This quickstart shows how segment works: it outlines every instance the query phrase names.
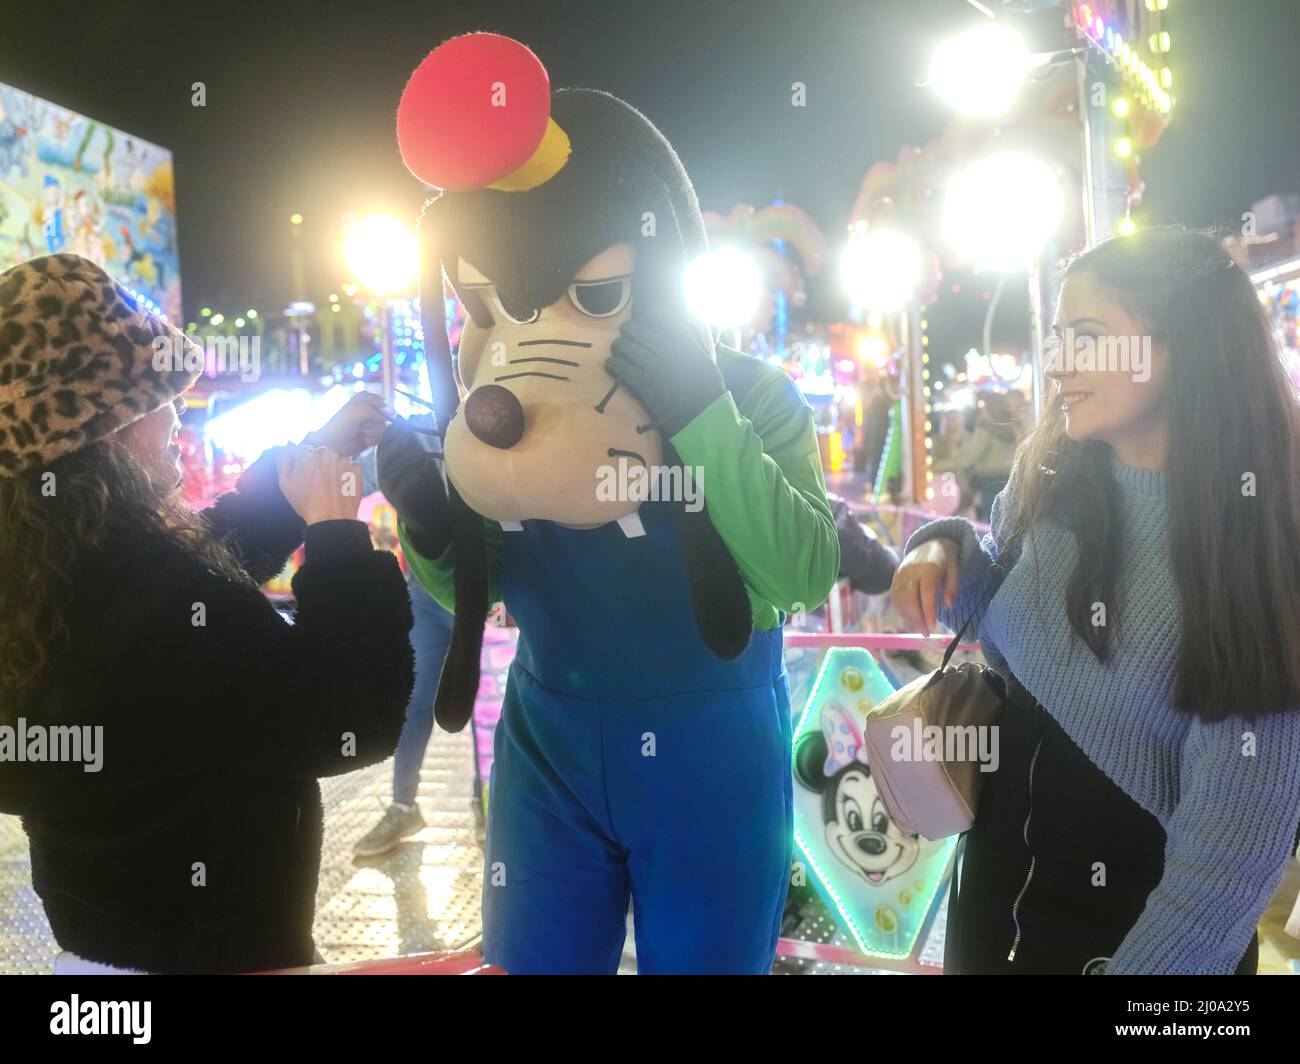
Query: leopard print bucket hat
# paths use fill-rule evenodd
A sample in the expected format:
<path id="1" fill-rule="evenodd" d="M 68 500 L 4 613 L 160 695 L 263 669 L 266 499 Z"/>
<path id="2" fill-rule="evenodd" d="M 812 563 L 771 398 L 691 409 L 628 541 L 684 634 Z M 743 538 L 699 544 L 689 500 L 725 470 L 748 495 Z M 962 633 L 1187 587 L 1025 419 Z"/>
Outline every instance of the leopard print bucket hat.
<path id="1" fill-rule="evenodd" d="M 0 476 L 15 477 L 102 439 L 171 402 L 192 385 L 202 371 L 202 350 L 181 332 L 144 309 L 130 293 L 93 262 L 74 254 L 56 254 L 30 260 L 0 274 Z M 169 344 L 154 343 L 165 336 Z"/>

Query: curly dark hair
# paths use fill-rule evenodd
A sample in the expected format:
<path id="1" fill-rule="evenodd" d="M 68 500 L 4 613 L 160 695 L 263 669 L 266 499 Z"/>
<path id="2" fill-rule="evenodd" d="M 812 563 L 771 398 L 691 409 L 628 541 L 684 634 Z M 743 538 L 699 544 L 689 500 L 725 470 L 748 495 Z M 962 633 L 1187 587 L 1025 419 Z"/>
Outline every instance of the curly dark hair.
<path id="1" fill-rule="evenodd" d="M 0 480 L 0 720 L 14 716 L 16 708 L 44 686 L 45 680 L 67 646 L 70 633 L 67 614 L 75 592 L 75 572 L 87 553 L 102 548 L 110 532 L 127 529 L 134 535 L 153 535 L 173 541 L 237 583 L 253 583 L 224 542 L 211 533 L 202 516 L 188 507 L 176 487 L 160 484 L 115 436 L 53 460 L 47 468 Z"/>

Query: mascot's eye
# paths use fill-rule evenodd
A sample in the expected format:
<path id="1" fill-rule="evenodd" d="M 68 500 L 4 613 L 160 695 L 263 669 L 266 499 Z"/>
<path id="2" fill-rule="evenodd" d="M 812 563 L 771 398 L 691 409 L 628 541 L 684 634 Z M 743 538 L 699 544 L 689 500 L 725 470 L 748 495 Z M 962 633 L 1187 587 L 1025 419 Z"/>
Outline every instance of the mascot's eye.
<path id="1" fill-rule="evenodd" d="M 887 834 L 890 823 L 887 814 L 878 801 L 873 807 L 872 816 L 872 830 L 881 834 Z"/>
<path id="2" fill-rule="evenodd" d="M 522 318 L 512 315 L 505 307 L 498 294 L 493 290 L 490 296 L 490 302 L 493 312 L 501 314 L 504 318 L 513 323 L 523 325 L 532 324 L 539 319 L 541 311 L 537 309 L 532 310 L 529 316 Z"/>
<path id="3" fill-rule="evenodd" d="M 631 277 L 625 277 L 590 283 L 576 282 L 570 285 L 569 290 L 570 299 L 581 312 L 588 316 L 601 318 L 614 316 L 626 307 L 631 294 Z"/>

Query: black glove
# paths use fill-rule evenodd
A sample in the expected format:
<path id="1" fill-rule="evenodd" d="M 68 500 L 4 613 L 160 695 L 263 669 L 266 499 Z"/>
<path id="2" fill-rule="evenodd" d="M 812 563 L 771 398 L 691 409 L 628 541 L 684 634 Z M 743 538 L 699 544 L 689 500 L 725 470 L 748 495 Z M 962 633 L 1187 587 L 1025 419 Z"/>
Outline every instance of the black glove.
<path id="1" fill-rule="evenodd" d="M 439 558 L 450 546 L 450 511 L 445 487 L 433 457 L 421 447 L 418 436 L 403 419 L 392 421 L 379 443 L 376 458 L 376 468 L 379 488 L 396 511 L 406 530 L 409 541 L 422 556 L 431 559 Z"/>
<path id="2" fill-rule="evenodd" d="M 617 382 L 628 387 L 647 408 L 668 438 L 684 428 L 726 390 L 722 375 L 701 340 L 693 334 L 686 323 L 660 319 L 655 321 L 629 320 L 622 325 L 619 338 L 613 342 L 606 369 Z"/>

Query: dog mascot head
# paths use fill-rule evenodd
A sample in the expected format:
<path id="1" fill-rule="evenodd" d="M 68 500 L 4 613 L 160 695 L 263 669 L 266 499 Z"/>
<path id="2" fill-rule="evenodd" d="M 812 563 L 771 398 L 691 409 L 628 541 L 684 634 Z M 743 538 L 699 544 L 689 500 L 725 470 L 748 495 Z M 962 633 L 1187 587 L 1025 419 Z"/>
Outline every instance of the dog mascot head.
<path id="1" fill-rule="evenodd" d="M 422 318 L 439 427 L 443 432 L 456 567 L 456 627 L 435 710 L 440 724 L 455 731 L 469 719 L 475 697 L 487 590 L 482 518 L 509 523 L 538 519 L 586 529 L 633 516 L 640 503 L 596 491 L 599 469 L 620 458 L 654 469 L 679 461 L 637 398 L 615 383 L 603 367 L 622 324 L 636 314 L 687 316 L 681 274 L 686 261 L 706 249 L 704 229 L 693 187 L 671 146 L 642 114 L 609 94 L 585 89 L 551 90 L 547 73 L 530 49 L 506 37 L 478 32 L 446 41 L 419 65 L 404 90 L 397 116 L 398 146 L 411 173 L 440 192 L 426 205 L 420 224 Z M 678 507 L 678 519 L 697 622 L 705 643 L 721 657 L 735 657 L 745 649 L 752 625 L 744 581 L 704 511 Z M 444 316 L 444 275 L 466 308 L 467 319 L 455 361 L 449 351 Z M 701 322 L 690 326 L 712 352 L 712 338 Z"/>

